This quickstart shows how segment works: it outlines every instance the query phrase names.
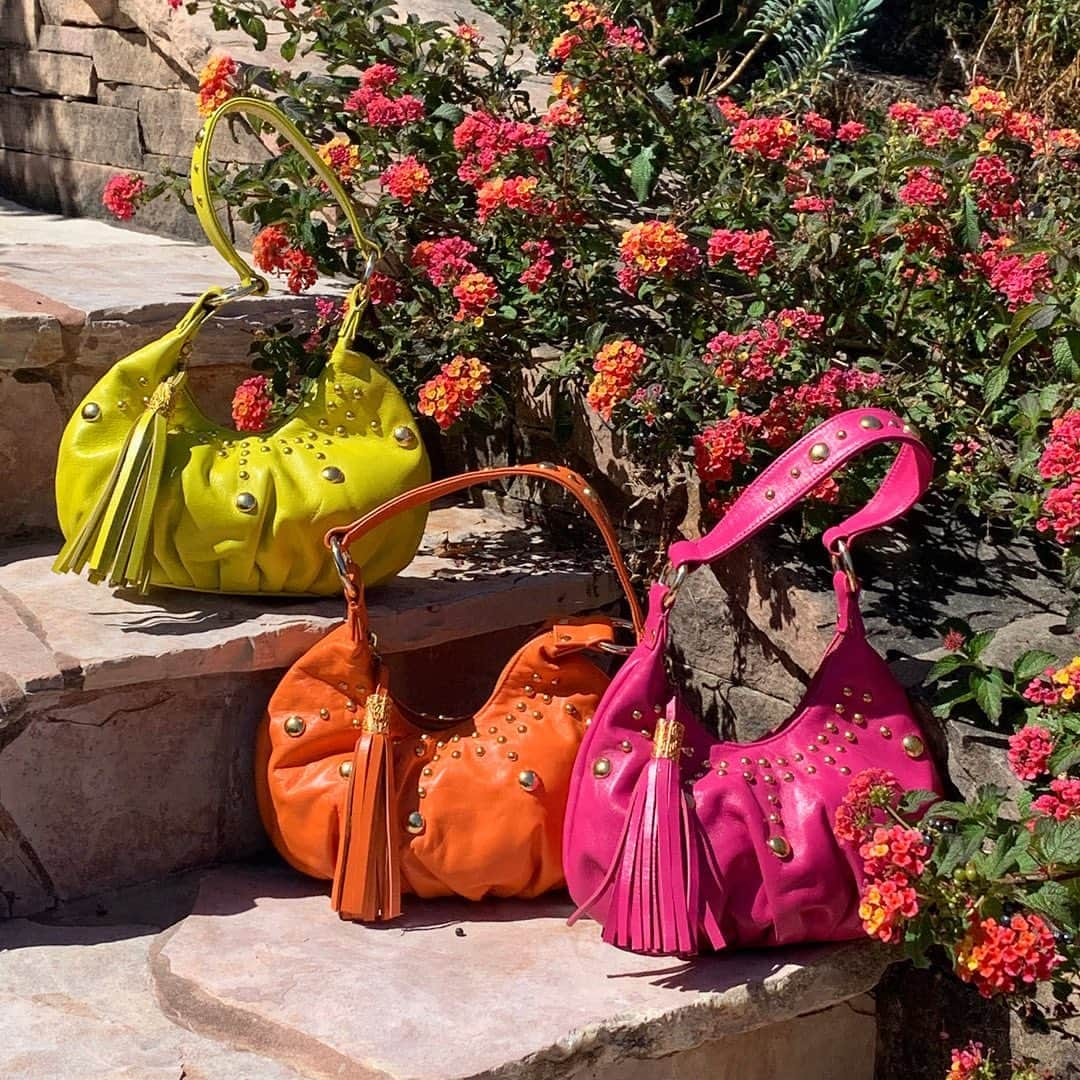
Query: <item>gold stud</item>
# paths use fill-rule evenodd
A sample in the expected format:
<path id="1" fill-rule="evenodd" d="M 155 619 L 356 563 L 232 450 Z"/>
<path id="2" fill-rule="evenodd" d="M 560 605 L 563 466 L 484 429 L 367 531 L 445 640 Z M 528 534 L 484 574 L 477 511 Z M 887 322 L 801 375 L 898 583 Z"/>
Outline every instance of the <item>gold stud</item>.
<path id="1" fill-rule="evenodd" d="M 872 693 L 868 692 L 864 692 L 862 696 L 863 703 L 871 703 L 873 699 Z"/>
<path id="2" fill-rule="evenodd" d="M 511 750 L 507 752 L 507 756 L 508 760 L 513 761 L 517 761 L 519 756 L 516 751 Z"/>
<path id="3" fill-rule="evenodd" d="M 643 716 L 641 710 L 635 709 L 632 713 L 632 718 L 636 721 L 640 721 Z"/>
<path id="4" fill-rule="evenodd" d="M 418 792 L 418 797 L 422 798 L 426 798 L 427 794 L 427 791 L 425 787 L 421 786 L 422 787 L 418 787 L 417 794 Z"/>
<path id="5" fill-rule="evenodd" d="M 778 805 L 780 801 L 778 795 L 770 793 L 767 797 L 768 802 L 774 805 Z"/>
<path id="6" fill-rule="evenodd" d="M 327 721 L 330 717 L 330 713 L 328 709 L 324 707 L 325 708 L 320 708 L 319 713 L 320 718 Z"/>
<path id="7" fill-rule="evenodd" d="M 583 497 L 591 499 L 595 497 L 595 492 L 590 487 L 586 486 L 582 488 L 582 493 Z"/>
<path id="8" fill-rule="evenodd" d="M 542 697 L 543 702 L 546 704 L 550 704 L 553 700 L 551 694 L 545 693 Z"/>
<path id="9" fill-rule="evenodd" d="M 288 455 L 293 452 L 291 447 L 286 446 L 282 448 L 282 453 Z"/>
<path id="10" fill-rule="evenodd" d="M 240 470 L 237 475 L 240 480 L 245 481 L 249 479 L 249 473 L 244 470 Z"/>
<path id="11" fill-rule="evenodd" d="M 744 779 L 749 782 L 752 782 L 753 778 L 753 774 L 749 771 L 743 771 L 742 775 Z"/>
<path id="12" fill-rule="evenodd" d="M 857 741 L 857 737 L 853 731 L 847 731 L 843 734 L 846 741 L 853 743 Z"/>
<path id="13" fill-rule="evenodd" d="M 837 703 L 834 707 L 834 712 L 838 715 L 844 715 L 846 710 L 844 705 Z"/>
<path id="14" fill-rule="evenodd" d="M 806 770 L 808 774 L 816 774 L 816 767 L 812 765 L 808 765 Z"/>
<path id="15" fill-rule="evenodd" d="M 886 725 L 882 725 L 879 729 L 881 736 L 885 738 L 891 738 L 892 733 L 890 728 Z"/>
<path id="16" fill-rule="evenodd" d="M 853 689 L 849 686 L 845 686 L 842 690 L 842 696 L 849 698 L 853 695 Z"/>
<path id="17" fill-rule="evenodd" d="M 507 736 L 503 735 L 499 735 L 496 741 L 500 744 L 505 744 L 507 741 Z"/>
<path id="18" fill-rule="evenodd" d="M 526 703 L 522 701 L 517 703 L 515 707 L 519 711 L 525 711 L 528 707 Z"/>
<path id="19" fill-rule="evenodd" d="M 422 769 L 422 775 L 426 777 L 433 775 L 433 769 L 429 766 L 427 766 Z"/>
<path id="20" fill-rule="evenodd" d="M 334 430 L 336 435 L 342 436 L 346 435 L 347 431 L 343 425 L 337 425 Z"/>
<path id="21" fill-rule="evenodd" d="M 353 762 L 347 760 L 340 764 L 338 769 L 340 776 L 347 779 L 352 775 L 353 769 Z"/>
<path id="22" fill-rule="evenodd" d="M 777 824 L 781 823 L 781 815 L 775 812 L 771 812 L 768 816 L 769 823 Z"/>
<path id="23" fill-rule="evenodd" d="M 595 777 L 605 777 L 610 774 L 612 766 L 610 760 L 605 757 L 599 757 L 594 762 L 592 766 L 592 772 Z"/>
<path id="24" fill-rule="evenodd" d="M 769 767 L 769 761 L 763 757 L 758 759 L 758 765 L 764 767 Z"/>
<path id="25" fill-rule="evenodd" d="M 798 479 L 801 475 L 801 470 L 797 467 L 793 467 L 790 471 L 790 475 L 794 478 Z"/>
<path id="26" fill-rule="evenodd" d="M 826 731 L 830 733 L 834 734 L 838 733 L 839 729 L 836 723 L 830 721 L 825 724 Z"/>
<path id="27" fill-rule="evenodd" d="M 749 765 L 752 763 L 750 758 L 746 756 L 742 756 L 740 759 L 740 763 L 744 765 Z"/>
<path id="28" fill-rule="evenodd" d="M 624 739 L 619 743 L 619 747 L 623 752 L 627 753 L 631 752 L 632 748 L 632 742 L 628 739 Z"/>
<path id="29" fill-rule="evenodd" d="M 83 407 L 81 411 L 81 415 L 83 419 L 89 422 L 95 422 L 99 420 L 101 416 L 101 410 L 99 405 L 94 402 L 87 402 Z"/>
<path id="30" fill-rule="evenodd" d="M 837 439 L 841 440 L 846 439 L 847 435 L 846 430 L 840 429 L 835 433 Z"/>
<path id="31" fill-rule="evenodd" d="M 523 690 L 524 696 L 531 698 L 535 696 L 537 692 L 535 687 L 531 685 L 527 685 Z"/>
<path id="32" fill-rule="evenodd" d="M 475 748 L 477 757 L 482 757 L 486 752 L 485 748 L 481 745 L 479 745 Z"/>
<path id="33" fill-rule="evenodd" d="M 252 494 L 248 492 L 240 492 L 235 499 L 235 506 L 243 513 L 254 513 L 258 505 L 256 497 Z"/>
<path id="34" fill-rule="evenodd" d="M 407 831 L 411 834 L 418 835 L 424 831 L 425 823 L 424 819 L 421 813 L 417 811 L 413 811 L 408 816 L 406 826 Z"/>
<path id="35" fill-rule="evenodd" d="M 402 425 L 394 428 L 393 433 L 393 437 L 397 444 L 403 448 L 411 448 L 416 446 L 418 442 L 417 437 L 413 430 L 407 426 Z"/>
<path id="36" fill-rule="evenodd" d="M 451 756 L 454 759 L 460 759 L 461 755 L 461 750 L 453 750 Z"/>
<path id="37" fill-rule="evenodd" d="M 728 769 L 728 762 L 725 760 L 720 760 L 717 764 L 719 768 L 724 769 Z"/>
<path id="38" fill-rule="evenodd" d="M 328 420 L 324 417 L 319 419 L 318 424 L 320 427 L 324 427 L 328 426 Z"/>
<path id="39" fill-rule="evenodd" d="M 808 456 L 810 461 L 816 463 L 822 462 L 828 458 L 830 450 L 827 444 L 820 442 L 815 444 L 810 448 Z"/>
<path id="40" fill-rule="evenodd" d="M 775 778 L 770 774 L 764 774 L 762 778 L 765 783 L 770 785 L 775 783 Z"/>
<path id="41" fill-rule="evenodd" d="M 532 713 L 532 717 L 537 720 L 542 719 L 543 715 L 539 710 L 534 710 Z"/>
<path id="42" fill-rule="evenodd" d="M 787 782 L 791 782 L 794 778 L 794 774 L 789 771 L 785 771 L 782 775 L 782 779 Z"/>
<path id="43" fill-rule="evenodd" d="M 345 708 L 349 711 L 356 711 L 357 707 L 358 707 L 355 701 L 350 699 L 346 701 Z M 438 745 L 440 746 L 443 744 L 439 743 Z"/>
<path id="44" fill-rule="evenodd" d="M 351 421 L 355 419 L 355 414 L 352 410 L 348 410 L 345 415 L 347 420 Z"/>
<path id="45" fill-rule="evenodd" d="M 498 730 L 497 726 L 490 726 L 488 730 L 489 734 L 497 734 Z M 512 719 L 512 717 L 508 716 L 507 719 Z"/>
<path id="46" fill-rule="evenodd" d="M 919 757 L 923 754 L 925 747 L 922 739 L 915 735 L 908 735 L 903 738 L 902 743 L 903 749 L 909 757 L 915 758 Z"/>
<path id="47" fill-rule="evenodd" d="M 824 744 L 828 743 L 828 739 L 827 735 L 823 734 L 818 734 L 816 737 L 816 741 L 819 743 Z"/>
<path id="48" fill-rule="evenodd" d="M 829 755 L 825 755 L 823 759 L 825 764 L 831 765 L 835 764 L 835 759 Z"/>
<path id="49" fill-rule="evenodd" d="M 567 703 L 564 705 L 564 709 L 567 714 L 571 716 L 575 716 L 579 713 L 575 706 L 571 703 Z"/>
<path id="50" fill-rule="evenodd" d="M 337 484 L 343 482 L 345 478 L 343 471 L 339 468 L 334 466 L 328 466 L 322 470 L 321 475 L 323 479 L 329 482 Z"/>
<path id="51" fill-rule="evenodd" d="M 769 501 L 773 500 L 775 497 L 775 490 L 771 488 L 767 488 L 764 493 L 764 498 Z"/>
<path id="52" fill-rule="evenodd" d="M 451 741 L 454 742 L 460 742 L 460 734 L 456 734 L 452 736 Z"/>
<path id="53" fill-rule="evenodd" d="M 871 415 L 866 415 L 860 419 L 859 423 L 861 428 L 868 430 L 879 430 L 883 426 L 882 421 L 875 416 Z"/>
<path id="54" fill-rule="evenodd" d="M 790 857 L 791 853 L 791 847 L 788 841 L 782 836 L 774 836 L 769 838 L 768 842 L 768 846 L 775 856 L 781 859 L 786 859 Z"/>
<path id="55" fill-rule="evenodd" d="M 285 721 L 283 726 L 286 734 L 292 737 L 298 737 L 304 732 L 306 725 L 304 719 L 298 715 L 291 715 Z"/>
<path id="56" fill-rule="evenodd" d="M 534 770 L 522 770 L 518 776 L 518 784 L 527 792 L 532 792 L 538 789 L 540 785 L 540 779 Z"/>
<path id="57" fill-rule="evenodd" d="M 517 726 L 517 731 L 522 734 L 526 734 L 528 730 L 527 725 L 521 724 Z"/>
<path id="58" fill-rule="evenodd" d="M 849 767 L 845 766 L 841 766 L 838 771 L 843 775 L 850 775 L 851 771 Z"/>
<path id="59" fill-rule="evenodd" d="M 852 715 L 852 722 L 858 725 L 865 725 L 865 716 L 861 713 L 857 712 Z"/>

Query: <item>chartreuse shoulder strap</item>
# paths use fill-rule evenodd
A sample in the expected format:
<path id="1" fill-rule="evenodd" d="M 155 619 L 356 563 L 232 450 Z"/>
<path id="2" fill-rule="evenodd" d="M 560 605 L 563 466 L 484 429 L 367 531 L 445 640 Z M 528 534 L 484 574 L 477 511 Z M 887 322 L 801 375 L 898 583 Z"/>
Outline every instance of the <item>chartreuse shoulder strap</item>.
<path id="1" fill-rule="evenodd" d="M 268 124 L 298 152 L 316 173 L 346 216 L 358 250 L 365 260 L 364 280 L 353 290 L 349 303 L 350 316 L 342 327 L 342 336 L 351 336 L 364 306 L 367 278 L 381 254 L 379 247 L 365 235 L 352 201 L 334 170 L 329 167 L 296 125 L 271 103 L 254 98 L 241 96 L 229 99 L 212 113 L 196 137 L 190 173 L 190 183 L 196 214 L 209 241 L 241 279 L 236 295 L 262 295 L 268 290 L 267 281 L 254 270 L 238 251 L 222 227 L 215 210 L 210 188 L 211 144 L 218 125 L 227 115 L 240 114 L 256 118 Z"/>
<path id="2" fill-rule="evenodd" d="M 168 421 L 174 399 L 186 376 L 182 367 L 183 350 L 178 348 L 176 365 L 145 399 L 145 409 L 130 428 L 106 485 L 78 530 L 68 539 L 53 566 L 59 572 L 88 570 L 91 581 L 146 589 L 151 574 L 150 544 L 155 506 L 164 468 Z M 366 306 L 368 277 L 381 251 L 363 232 L 355 208 L 340 181 L 297 127 L 275 105 L 249 97 L 236 97 L 216 109 L 197 136 L 191 167 L 190 183 L 197 215 L 210 242 L 241 278 L 238 287 L 209 289 L 183 318 L 174 333 L 185 342 L 218 307 L 241 296 L 266 294 L 269 283 L 246 262 L 223 230 L 215 212 L 209 184 L 210 151 L 214 133 L 222 118 L 237 113 L 257 117 L 278 131 L 312 167 L 345 214 L 366 267 L 363 279 L 350 292 L 347 316 L 339 333 L 339 342 L 349 345 Z"/>

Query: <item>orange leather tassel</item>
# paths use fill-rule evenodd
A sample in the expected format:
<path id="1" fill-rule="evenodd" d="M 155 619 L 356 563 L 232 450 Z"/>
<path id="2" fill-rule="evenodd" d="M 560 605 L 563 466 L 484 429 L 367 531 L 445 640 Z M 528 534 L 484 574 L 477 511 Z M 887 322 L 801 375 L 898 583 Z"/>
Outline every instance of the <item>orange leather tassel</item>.
<path id="1" fill-rule="evenodd" d="M 361 735 L 355 747 L 342 820 L 338 854 L 331 895 L 332 906 L 343 919 L 366 921 L 387 921 L 401 915 L 401 898 L 397 832 L 395 824 L 396 800 L 387 693 L 381 688 L 368 696 Z"/>

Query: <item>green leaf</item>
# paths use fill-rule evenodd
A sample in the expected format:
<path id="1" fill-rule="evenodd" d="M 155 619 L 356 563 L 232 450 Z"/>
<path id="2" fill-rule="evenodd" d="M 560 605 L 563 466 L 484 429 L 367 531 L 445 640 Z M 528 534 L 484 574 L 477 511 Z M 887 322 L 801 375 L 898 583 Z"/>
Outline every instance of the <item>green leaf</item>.
<path id="1" fill-rule="evenodd" d="M 1040 831 L 1039 838 L 1041 853 L 1046 863 L 1070 865 L 1080 863 L 1080 820 L 1072 819 L 1062 822 L 1052 822 L 1045 832 Z"/>
<path id="2" fill-rule="evenodd" d="M 1068 889 L 1058 881 L 1048 881 L 1035 891 L 1026 895 L 1023 901 L 1026 907 L 1035 912 L 1044 915 L 1052 922 L 1060 926 L 1071 926 L 1074 920 L 1074 906 L 1072 897 Z"/>
<path id="3" fill-rule="evenodd" d="M 1054 340 L 1051 347 L 1052 358 L 1057 372 L 1063 378 L 1074 382 L 1080 380 L 1080 334 L 1069 333 Z"/>
<path id="4" fill-rule="evenodd" d="M 1015 355 L 1038 338 L 1038 332 L 1030 328 L 1011 341 L 1002 358 L 1003 363 L 1007 364 L 1008 361 Z"/>
<path id="5" fill-rule="evenodd" d="M 1007 387 L 1009 376 L 1009 367 L 1007 362 L 992 371 L 986 377 L 983 388 L 985 401 L 987 405 L 993 404 L 1002 394 Z"/>
<path id="6" fill-rule="evenodd" d="M 926 803 L 938 801 L 939 797 L 936 792 L 919 789 L 913 789 L 905 792 L 899 803 L 899 810 L 901 814 L 912 814 L 920 810 Z M 932 817 L 935 809 L 931 807 L 928 812 Z"/>
<path id="7" fill-rule="evenodd" d="M 285 41 L 280 45 L 279 52 L 283 59 L 287 61 L 292 61 L 295 57 L 300 38 L 300 31 L 293 31 Z"/>
<path id="8" fill-rule="evenodd" d="M 1080 764 L 1080 744 L 1076 743 L 1068 744 L 1057 749 L 1051 756 L 1048 763 L 1048 771 L 1054 775 L 1065 773 Z"/>
<path id="9" fill-rule="evenodd" d="M 980 861 L 979 868 L 987 879 L 994 879 L 1012 871 L 1017 867 L 1020 857 L 1029 848 L 1032 838 L 1030 832 L 1022 828 L 1015 833 L 1006 833 L 999 837 L 992 852 Z"/>
<path id="10" fill-rule="evenodd" d="M 970 679 L 970 688 L 978 705 L 990 720 L 995 723 L 1000 719 L 1002 710 L 1004 683 L 999 671 L 993 670 L 988 673 L 978 672 L 972 672 Z"/>
<path id="11" fill-rule="evenodd" d="M 657 148 L 652 146 L 642 148 L 632 161 L 630 171 L 630 185 L 635 195 L 640 203 L 644 203 L 648 200 L 658 175 L 657 158 Z"/>
<path id="12" fill-rule="evenodd" d="M 943 877 L 951 874 L 957 867 L 968 862 L 981 848 L 985 834 L 984 830 L 977 828 L 965 828 L 961 835 L 949 837 L 938 865 L 938 871 Z"/>
<path id="13" fill-rule="evenodd" d="M 1021 654 L 1014 663 L 1013 672 L 1014 680 L 1017 684 L 1028 681 L 1041 674 L 1049 667 L 1057 663 L 1057 657 L 1052 653 L 1041 650 L 1029 650 Z"/>
<path id="14" fill-rule="evenodd" d="M 925 682 L 931 684 L 952 673 L 969 663 L 965 657 L 956 653 L 950 653 L 934 662 L 926 677 Z"/>
<path id="15" fill-rule="evenodd" d="M 970 639 L 967 645 L 967 650 L 971 657 L 976 659 L 981 656 L 985 649 L 992 641 L 996 633 L 996 629 L 989 629 L 973 635 Z"/>
<path id="16" fill-rule="evenodd" d="M 449 122 L 456 125 L 461 122 L 465 114 L 463 109 L 459 106 L 450 102 L 443 102 L 438 107 L 433 110 L 431 114 L 434 118 L 447 120 Z"/>
<path id="17" fill-rule="evenodd" d="M 976 251 L 979 247 L 981 232 L 979 227 L 978 214 L 976 204 L 970 196 L 965 196 L 963 206 L 962 242 L 967 251 Z"/>

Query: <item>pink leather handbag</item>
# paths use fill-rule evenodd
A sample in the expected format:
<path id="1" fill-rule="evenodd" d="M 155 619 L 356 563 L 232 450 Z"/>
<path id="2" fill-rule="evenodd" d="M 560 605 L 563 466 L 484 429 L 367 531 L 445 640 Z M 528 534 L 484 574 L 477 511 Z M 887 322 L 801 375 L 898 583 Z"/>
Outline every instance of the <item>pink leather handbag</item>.
<path id="1" fill-rule="evenodd" d="M 601 700 L 579 754 L 571 784 L 564 839 L 564 867 L 570 892 L 579 907 L 571 922 L 587 913 L 603 924 L 603 939 L 643 953 L 692 955 L 703 946 L 715 949 L 843 940 L 862 936 L 857 910 L 863 864 L 854 847 L 840 843 L 833 834 L 834 815 L 853 777 L 870 768 L 890 770 L 906 789 L 942 790 L 906 695 L 866 638 L 858 607 L 859 586 L 849 557 L 852 540 L 903 515 L 923 494 L 932 475 L 932 457 L 913 431 L 887 410 L 866 408 L 841 412 L 798 441 L 745 489 L 719 524 L 704 539 L 673 544 L 664 580 L 651 588 L 645 633 Z M 670 611 L 686 573 L 729 552 L 789 509 L 853 457 L 882 442 L 901 444 L 896 458 L 879 489 L 861 510 L 823 535 L 833 561 L 838 613 L 836 634 L 792 719 L 774 733 L 753 743 L 722 743 L 710 734 L 671 688 L 663 659 Z"/>

